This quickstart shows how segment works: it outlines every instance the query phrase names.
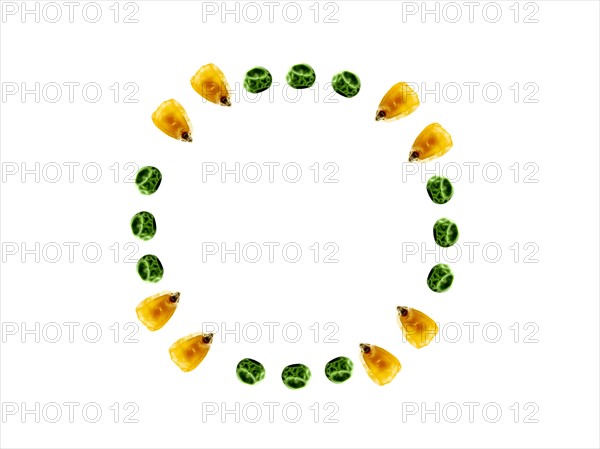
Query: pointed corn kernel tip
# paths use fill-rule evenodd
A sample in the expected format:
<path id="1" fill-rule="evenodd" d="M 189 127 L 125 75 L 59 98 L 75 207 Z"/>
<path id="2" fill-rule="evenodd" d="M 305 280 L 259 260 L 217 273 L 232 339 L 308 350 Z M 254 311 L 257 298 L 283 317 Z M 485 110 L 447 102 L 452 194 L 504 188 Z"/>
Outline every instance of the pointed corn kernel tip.
<path id="1" fill-rule="evenodd" d="M 404 316 L 408 314 L 408 308 L 403 306 L 397 306 L 397 310 L 400 315 Z"/>
<path id="2" fill-rule="evenodd" d="M 375 121 L 380 121 L 385 120 L 386 115 L 385 112 L 386 111 L 378 110 L 376 114 Z"/>
<path id="3" fill-rule="evenodd" d="M 419 153 L 415 151 L 411 151 L 410 155 L 409 153 L 409 157 L 408 161 L 411 162 L 415 162 L 419 161 Z"/>

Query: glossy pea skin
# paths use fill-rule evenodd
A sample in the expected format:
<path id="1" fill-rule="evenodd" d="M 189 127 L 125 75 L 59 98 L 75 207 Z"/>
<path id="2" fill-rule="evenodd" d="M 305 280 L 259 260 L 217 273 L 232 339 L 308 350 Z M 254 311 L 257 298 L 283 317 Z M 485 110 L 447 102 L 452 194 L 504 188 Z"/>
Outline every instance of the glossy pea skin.
<path id="1" fill-rule="evenodd" d="M 353 366 L 353 362 L 349 358 L 342 356 L 330 360 L 325 367 L 325 374 L 328 379 L 333 383 L 342 383 L 348 380 L 352 375 Z"/>
<path id="2" fill-rule="evenodd" d="M 132 231 L 134 235 L 142 240 L 147 241 L 153 238 L 157 230 L 155 217 L 149 212 L 143 211 L 135 214 L 132 218 L 130 223 Z"/>
<path id="3" fill-rule="evenodd" d="M 141 168 L 138 172 L 136 176 L 135 182 L 140 192 L 145 195 L 151 195 L 155 193 L 158 189 L 161 183 L 162 179 L 162 175 L 159 169 L 155 167 L 151 166 L 146 166 Z"/>
<path id="4" fill-rule="evenodd" d="M 236 368 L 236 374 L 239 380 L 244 383 L 251 385 L 255 384 L 259 382 L 264 379 L 266 372 L 264 366 L 259 362 L 255 360 L 249 358 L 245 358 L 239 362 Z"/>
<path id="5" fill-rule="evenodd" d="M 427 279 L 427 283 L 430 289 L 434 292 L 441 293 L 447 291 L 451 286 L 453 282 L 454 276 L 449 266 L 445 264 L 436 264 L 431 270 L 428 275 Z"/>
<path id="6" fill-rule="evenodd" d="M 271 86 L 272 82 L 272 75 L 266 68 L 262 67 L 255 67 L 246 73 L 243 86 L 248 92 L 256 94 L 262 92 L 266 90 Z"/>
<path id="7" fill-rule="evenodd" d="M 359 77 L 353 73 L 348 71 L 343 71 L 333 76 L 332 81 L 332 86 L 336 93 L 348 98 L 352 98 L 358 94 L 360 90 L 361 84 Z"/>
<path id="8" fill-rule="evenodd" d="M 459 237 L 459 233 L 457 225 L 452 221 L 446 218 L 441 218 L 434 224 L 433 231 L 434 238 L 437 244 L 442 247 L 449 247 L 453 245 L 457 242 Z"/>
<path id="9" fill-rule="evenodd" d="M 164 271 L 163 267 L 159 259 L 154 255 L 148 254 L 143 256 L 138 260 L 137 267 L 137 271 L 142 280 L 147 282 L 156 283 L 160 281 L 163 277 Z"/>
<path id="10" fill-rule="evenodd" d="M 452 197 L 454 192 L 452 183 L 446 178 L 438 176 L 433 176 L 428 180 L 427 185 L 427 191 L 430 198 L 434 203 L 439 204 L 444 204 L 448 202 Z"/>
<path id="11" fill-rule="evenodd" d="M 308 88 L 312 86 L 316 80 L 316 75 L 314 69 L 310 65 L 306 64 L 297 64 L 292 66 L 286 77 L 287 84 L 296 89 L 301 89 Z"/>
<path id="12" fill-rule="evenodd" d="M 299 389 L 305 387 L 308 383 L 311 377 L 311 373 L 309 368 L 305 365 L 301 364 L 294 364 L 286 366 L 283 370 L 281 377 L 283 382 L 288 388 L 293 389 Z"/>

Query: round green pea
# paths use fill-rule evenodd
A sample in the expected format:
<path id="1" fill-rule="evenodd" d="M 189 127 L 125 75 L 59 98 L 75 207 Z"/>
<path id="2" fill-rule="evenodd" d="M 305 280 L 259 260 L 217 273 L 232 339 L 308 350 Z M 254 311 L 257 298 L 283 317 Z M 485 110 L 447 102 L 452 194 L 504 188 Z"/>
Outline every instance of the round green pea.
<path id="1" fill-rule="evenodd" d="M 142 240 L 147 241 L 153 238 L 156 233 L 157 228 L 156 223 L 155 217 L 149 212 L 143 211 L 135 214 L 131 220 L 131 228 L 134 235 Z"/>
<path id="2" fill-rule="evenodd" d="M 339 94 L 350 99 L 358 94 L 360 90 L 361 84 L 359 77 L 353 73 L 348 71 L 343 71 L 333 76 L 332 81 L 332 85 L 334 90 Z"/>
<path id="3" fill-rule="evenodd" d="M 288 388 L 293 389 L 299 389 L 305 387 L 308 383 L 311 377 L 311 373 L 309 368 L 305 365 L 301 364 L 294 364 L 286 366 L 283 370 L 281 376 L 283 382 Z"/>
<path id="4" fill-rule="evenodd" d="M 142 280 L 153 283 L 159 282 L 162 278 L 164 273 L 163 267 L 159 259 L 154 255 L 148 254 L 143 256 L 138 260 L 137 267 L 137 271 Z"/>
<path id="5" fill-rule="evenodd" d="M 245 358 L 239 362 L 236 368 L 236 374 L 239 380 L 247 384 L 252 385 L 259 382 L 264 379 L 266 372 L 264 366 L 259 362 L 249 358 Z"/>
<path id="6" fill-rule="evenodd" d="M 135 182 L 140 192 L 145 195 L 151 195 L 157 191 L 161 183 L 162 179 L 162 175 L 159 169 L 155 167 L 150 166 L 146 166 L 141 168 L 138 172 L 136 176 Z"/>
<path id="7" fill-rule="evenodd" d="M 325 375 L 331 382 L 336 383 L 342 383 L 351 378 L 353 367 L 353 363 L 350 359 L 346 357 L 341 356 L 331 360 L 326 364 L 325 369 Z"/>
<path id="8" fill-rule="evenodd" d="M 449 266 L 445 264 L 436 264 L 431 270 L 428 275 L 427 279 L 427 283 L 430 289 L 435 292 L 439 293 L 447 291 L 451 286 L 453 282 L 454 276 Z"/>
<path id="9" fill-rule="evenodd" d="M 243 85 L 246 90 L 251 93 L 259 93 L 266 90 L 271 86 L 272 82 L 272 75 L 266 68 L 262 67 L 255 67 L 246 73 Z"/>
<path id="10" fill-rule="evenodd" d="M 307 64 L 297 64 L 292 66 L 287 75 L 286 78 L 287 83 L 292 87 L 298 89 L 302 89 L 311 87 L 314 83 L 316 79 L 316 75 L 315 72 L 311 66 Z"/>
<path id="11" fill-rule="evenodd" d="M 427 185 L 427 191 L 430 198 L 434 203 L 439 204 L 444 204 L 448 202 L 452 198 L 453 194 L 453 186 L 451 182 L 446 178 L 438 176 L 433 176 L 428 180 Z"/>
<path id="12" fill-rule="evenodd" d="M 446 218 L 441 218 L 434 224 L 433 231 L 434 238 L 437 244 L 442 247 L 449 247 L 453 245 L 457 242 L 459 237 L 459 233 L 457 225 L 452 221 Z"/>

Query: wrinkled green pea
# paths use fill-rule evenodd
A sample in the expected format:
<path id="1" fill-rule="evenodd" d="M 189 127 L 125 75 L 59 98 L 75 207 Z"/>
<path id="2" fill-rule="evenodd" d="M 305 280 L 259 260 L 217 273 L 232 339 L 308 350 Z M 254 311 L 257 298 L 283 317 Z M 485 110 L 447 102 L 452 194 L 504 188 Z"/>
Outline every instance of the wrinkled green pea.
<path id="1" fill-rule="evenodd" d="M 259 362 L 249 358 L 245 358 L 239 362 L 236 368 L 236 374 L 239 380 L 247 384 L 252 385 L 259 382 L 264 379 L 266 372 L 264 366 Z"/>
<path id="2" fill-rule="evenodd" d="M 286 366 L 283 370 L 281 376 L 283 382 L 288 388 L 293 389 L 299 389 L 305 387 L 308 383 L 310 379 L 311 375 L 310 369 L 306 365 L 300 364 L 294 364 Z"/>
<path id="3" fill-rule="evenodd" d="M 262 67 L 254 67 L 253 69 L 249 70 L 246 74 L 243 85 L 246 90 L 251 93 L 259 93 L 266 90 L 271 86 L 272 82 L 272 75 L 266 68 Z"/>
<path id="4" fill-rule="evenodd" d="M 348 71 L 343 71 L 333 76 L 332 81 L 332 86 L 336 93 L 348 98 L 352 98 L 358 94 L 360 90 L 361 84 L 359 77 L 353 73 Z"/>
<path id="5" fill-rule="evenodd" d="M 162 278 L 164 273 L 163 267 L 159 259 L 154 255 L 149 254 L 141 257 L 137 264 L 137 271 L 142 280 L 153 283 L 159 282 Z"/>
<path id="6" fill-rule="evenodd" d="M 458 228 L 456 224 L 450 220 L 445 218 L 441 218 L 434 224 L 433 231 L 434 238 L 437 244 L 442 247 L 449 247 L 453 245 L 457 242 L 459 237 L 459 233 Z"/>
<path id="7" fill-rule="evenodd" d="M 135 214 L 131 220 L 131 228 L 134 235 L 142 240 L 147 241 L 153 238 L 156 233 L 157 228 L 156 223 L 155 217 L 149 212 L 143 211 Z"/>
<path id="8" fill-rule="evenodd" d="M 446 178 L 438 176 L 433 176 L 428 180 L 427 185 L 427 191 L 430 198 L 434 203 L 439 204 L 444 204 L 448 202 L 452 198 L 453 194 L 453 186 L 451 182 Z"/>
<path id="9" fill-rule="evenodd" d="M 150 166 L 146 166 L 141 168 L 138 172 L 136 176 L 135 182 L 140 192 L 145 195 L 151 195 L 157 191 L 161 183 L 162 179 L 162 175 L 159 169 L 155 167 Z"/>
<path id="10" fill-rule="evenodd" d="M 315 72 L 311 66 L 307 64 L 299 64 L 292 66 L 286 77 L 287 83 L 292 87 L 298 89 L 302 89 L 311 87 L 314 83 L 316 79 L 316 75 Z"/>
<path id="11" fill-rule="evenodd" d="M 346 357 L 341 356 L 331 360 L 326 364 L 325 369 L 325 375 L 331 382 L 336 383 L 342 383 L 351 378 L 353 367 L 353 363 L 350 359 Z"/>
<path id="12" fill-rule="evenodd" d="M 436 264 L 431 270 L 428 275 L 427 279 L 427 283 L 430 289 L 435 292 L 439 293 L 447 291 L 451 286 L 453 282 L 454 276 L 449 266 L 445 264 Z"/>

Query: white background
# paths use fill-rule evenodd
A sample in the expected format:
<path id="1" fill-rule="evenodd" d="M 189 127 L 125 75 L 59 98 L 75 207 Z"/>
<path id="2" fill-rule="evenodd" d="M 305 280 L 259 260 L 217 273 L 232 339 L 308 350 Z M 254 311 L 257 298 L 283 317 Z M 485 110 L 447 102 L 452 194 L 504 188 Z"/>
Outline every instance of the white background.
<path id="1" fill-rule="evenodd" d="M 124 5 L 116 24 L 110 2 L 100 2 L 103 15 L 96 24 L 84 20 L 80 3 L 70 24 L 66 5 L 58 23 L 2 13 L 0 55 L 2 88 L 63 85 L 62 98 L 53 104 L 54 89 L 21 98 L 20 93 L 2 98 L 0 138 L 3 168 L 1 203 L 2 243 L 61 245 L 64 252 L 56 264 L 34 255 L 2 254 L 1 445 L 9 447 L 598 447 L 598 53 L 598 3 L 591 2 L 498 3 L 503 17 L 491 24 L 496 10 L 477 6 L 470 24 L 468 5 L 457 3 L 462 19 L 449 24 L 455 13 L 439 2 L 440 16 L 420 16 L 421 3 L 337 1 L 336 23 L 324 23 L 333 6 L 320 5 L 316 24 L 312 2 L 301 2 L 302 17 L 295 24 L 283 18 L 281 2 L 270 24 L 266 4 L 260 22 L 249 23 L 255 12 L 240 6 L 240 17 L 204 16 L 201 2 L 137 1 L 136 23 L 124 23 Z M 408 150 L 420 130 L 437 120 L 453 135 L 454 147 L 436 167 L 460 167 L 453 200 L 441 207 L 430 202 L 424 186 L 431 172 L 406 176 Z M 424 282 L 436 255 L 403 257 L 403 244 L 414 242 L 434 249 L 431 227 L 442 216 L 457 221 L 463 242 L 479 244 L 471 262 L 466 251 L 452 266 L 457 279 L 449 292 L 435 295 Z M 168 359 L 169 344 L 211 322 L 248 328 L 248 323 L 280 322 L 271 344 L 265 326 L 258 344 L 219 331 L 205 361 L 192 373 L 183 373 Z M 221 262 L 218 255 L 202 262 L 202 242 L 300 243 L 304 253 L 298 264 L 287 263 L 278 251 L 275 262 Z M 235 182 L 232 175 L 202 180 L 202 163 L 297 162 L 304 171 L 299 183 L 286 182 L 277 170 L 275 181 Z M 154 334 L 142 328 L 125 344 L 139 300 L 163 289 L 182 291 L 180 306 L 168 325 Z M 421 107 L 409 117 L 388 124 L 373 121 L 380 98 L 397 81 L 409 81 L 439 92 L 421 96 Z M 416 307 L 438 320 L 447 337 L 418 351 L 403 340 L 394 312 L 398 304 Z M 229 110 L 206 102 L 190 88 L 189 79 L 201 65 L 217 63 L 239 94 Z M 194 125 L 193 144 L 174 141 L 157 130 L 149 119 L 156 106 L 170 97 L 182 102 Z M 378 344 L 398 356 L 404 368 L 392 383 L 381 388 L 370 381 L 359 362 L 359 342 Z M 128 241 L 139 244 L 133 261 L 145 253 L 158 254 L 166 270 L 159 285 L 144 284 L 135 273 L 135 263 L 123 263 Z M 160 167 L 164 180 L 157 194 L 143 197 L 126 178 L 129 162 Z M 246 70 L 257 65 L 268 67 L 278 85 L 254 104 L 239 88 Z M 303 92 L 298 102 L 285 87 L 285 72 L 299 61 L 314 66 L 319 86 Z M 349 100 L 331 94 L 330 77 L 342 69 L 354 71 L 363 81 L 359 96 Z M 281 369 L 289 363 L 306 363 L 314 374 L 307 389 L 288 391 L 279 380 Z M 136 241 L 128 227 L 131 216 L 142 209 L 153 212 L 158 222 L 158 234 L 149 242 Z M 332 385 L 322 373 L 326 361 L 343 354 L 355 361 L 355 374 L 346 384 Z M 235 379 L 235 364 L 246 356 L 262 361 L 268 373 L 263 382 L 251 388 Z M 337 264 L 313 263 L 313 242 L 338 244 Z M 311 164 L 337 163 L 339 183 L 313 182 Z M 72 103 L 64 83 L 99 83 L 103 98 L 92 104 L 76 86 Z M 85 261 L 80 248 L 95 241 L 104 251 L 98 263 Z M 97 423 L 88 423 L 80 410 L 87 403 L 98 403 L 103 415 Z M 304 332 L 298 343 L 287 342 L 280 329 L 292 321 Z M 84 180 L 82 165 L 92 162 L 102 167 L 102 177 L 95 183 Z M 480 248 L 492 241 L 503 250 L 497 263 L 485 259 Z M 104 332 L 97 343 L 88 343 L 80 331 L 89 322 Z M 295 424 L 281 414 L 284 404 L 295 402 L 303 413 Z M 137 403 L 136 423 L 126 423 L 124 405 Z M 125 83 L 136 83 L 135 103 L 124 102 Z M 496 403 L 503 415 L 493 424 L 494 408 L 482 415 L 484 404 Z M 261 404 L 263 416 L 257 423 L 247 422 L 255 413 L 248 403 Z M 21 179 L 22 162 L 31 170 L 40 162 L 38 183 L 33 173 Z M 501 98 L 494 102 L 495 90 L 481 91 L 486 82 L 501 87 Z M 58 323 L 64 333 L 57 343 L 48 342 L 56 332 L 50 323 Z M 63 166 L 62 178 L 52 184 L 53 164 Z M 57 411 L 45 405 L 61 403 L 62 419 L 50 424 Z M 65 162 L 79 162 L 71 184 Z M 72 264 L 64 242 L 78 242 Z M 65 402 L 79 402 L 71 424 Z M 336 343 L 326 342 L 332 322 L 337 326 Z M 65 322 L 78 323 L 71 344 Z M 219 414 L 205 415 L 207 403 L 217 403 Z M 235 409 L 237 402 L 241 414 L 220 415 L 221 408 Z M 536 263 L 523 263 L 534 243 Z M 267 402 L 279 403 L 269 423 Z M 466 402 L 478 403 L 470 423 Z M 19 407 L 16 415 L 5 413 L 10 402 Z M 467 83 L 479 83 L 470 101 Z M 466 163 L 478 163 L 469 181 Z M 456 409 L 450 403 L 458 403 L 463 416 L 455 423 Z M 456 84 L 462 87 L 462 97 L 454 102 Z M 41 413 L 21 415 L 22 408 L 36 409 Z M 466 322 L 476 323 L 472 340 Z M 503 171 L 493 183 L 495 164 Z M 114 403 L 122 410 L 115 424 Z M 463 334 L 453 344 L 457 325 Z M 321 329 L 315 344 L 314 323 Z M 121 167 L 115 183 L 113 165 Z M 503 333 L 494 344 L 495 328 Z M 314 403 L 320 411 L 315 424 Z"/>

